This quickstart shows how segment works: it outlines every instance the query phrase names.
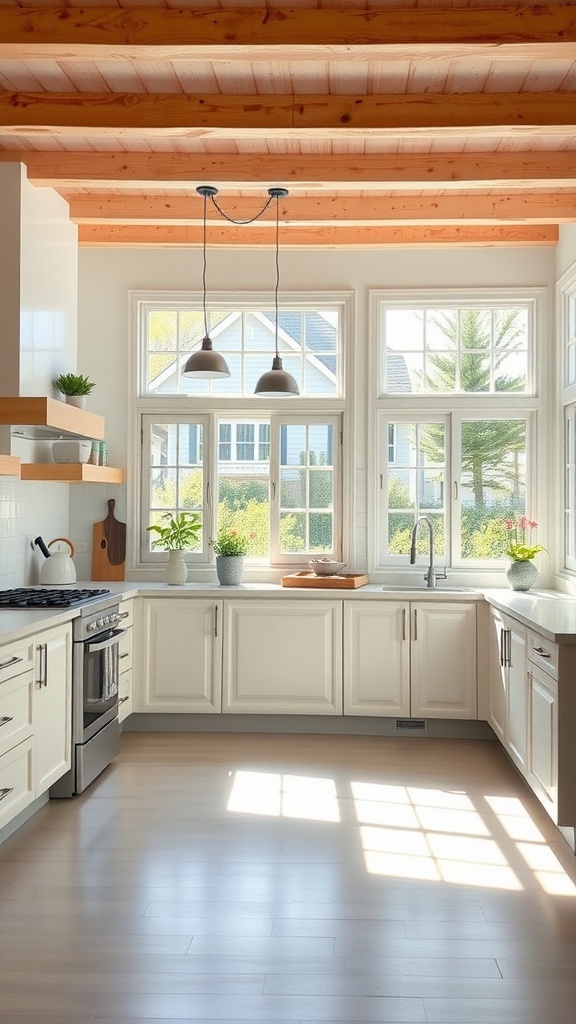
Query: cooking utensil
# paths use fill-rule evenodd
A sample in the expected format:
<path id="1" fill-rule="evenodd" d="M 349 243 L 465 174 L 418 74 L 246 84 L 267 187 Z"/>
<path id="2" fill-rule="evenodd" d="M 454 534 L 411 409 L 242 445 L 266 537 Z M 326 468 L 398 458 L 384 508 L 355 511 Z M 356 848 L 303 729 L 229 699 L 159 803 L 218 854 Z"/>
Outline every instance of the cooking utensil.
<path id="1" fill-rule="evenodd" d="M 72 559 L 75 551 L 74 545 L 68 538 L 58 537 L 50 541 L 47 546 L 48 549 L 53 545 L 60 542 L 67 544 L 70 552 L 62 551 L 49 552 L 49 556 L 42 565 L 40 571 L 40 584 L 52 586 L 74 584 L 77 578 L 75 565 Z"/>
<path id="2" fill-rule="evenodd" d="M 347 563 L 340 562 L 326 558 L 324 559 L 311 559 L 309 562 L 310 569 L 318 575 L 327 576 L 339 574 L 346 564 Z"/>
<path id="3" fill-rule="evenodd" d="M 41 536 L 38 536 L 34 541 L 34 543 L 40 550 L 45 557 L 45 558 L 49 558 L 51 554 Z"/>
<path id="4" fill-rule="evenodd" d="M 125 572 L 126 537 L 126 524 L 117 520 L 114 516 L 115 499 L 108 499 L 108 514 L 105 520 L 94 524 L 93 529 L 92 572 L 92 580 L 120 581 L 124 580 Z"/>

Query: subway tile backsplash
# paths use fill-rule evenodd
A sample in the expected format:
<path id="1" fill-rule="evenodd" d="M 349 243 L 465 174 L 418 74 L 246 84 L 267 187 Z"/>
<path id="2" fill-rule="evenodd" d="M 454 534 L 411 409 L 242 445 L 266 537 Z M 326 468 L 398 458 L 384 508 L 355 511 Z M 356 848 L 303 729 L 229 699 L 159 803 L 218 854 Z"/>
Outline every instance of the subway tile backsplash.
<path id="1" fill-rule="evenodd" d="M 38 584 L 40 568 L 43 558 L 37 547 L 33 552 L 29 543 L 40 534 L 46 543 L 59 536 L 69 536 L 69 486 L 56 483 L 29 482 L 0 477 L 0 589 Z"/>

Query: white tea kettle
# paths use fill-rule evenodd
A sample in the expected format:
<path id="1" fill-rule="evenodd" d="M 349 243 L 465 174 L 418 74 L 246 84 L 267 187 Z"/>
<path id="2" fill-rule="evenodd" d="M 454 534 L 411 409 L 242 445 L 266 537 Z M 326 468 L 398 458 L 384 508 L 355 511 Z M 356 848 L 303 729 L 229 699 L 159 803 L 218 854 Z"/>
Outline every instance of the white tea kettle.
<path id="1" fill-rule="evenodd" d="M 76 583 L 77 577 L 73 557 L 75 550 L 74 546 L 70 540 L 63 537 L 52 539 L 48 544 L 48 548 L 59 542 L 63 542 L 69 546 L 69 553 L 65 551 L 50 552 L 50 556 L 42 563 L 40 571 L 40 584 L 56 586 Z"/>

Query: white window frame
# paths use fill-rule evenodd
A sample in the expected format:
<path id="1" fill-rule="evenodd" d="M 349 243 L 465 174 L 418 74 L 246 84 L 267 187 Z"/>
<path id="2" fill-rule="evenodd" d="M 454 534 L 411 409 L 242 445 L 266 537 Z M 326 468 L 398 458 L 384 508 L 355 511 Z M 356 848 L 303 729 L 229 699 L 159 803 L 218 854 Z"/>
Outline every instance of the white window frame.
<path id="1" fill-rule="evenodd" d="M 572 493 L 568 493 L 567 481 L 568 473 L 568 456 L 566 440 L 567 428 L 567 420 L 571 419 L 572 429 L 576 429 L 576 381 L 570 384 L 568 371 L 570 356 L 570 350 L 576 348 L 576 263 L 558 280 L 556 292 L 557 297 L 558 355 L 557 359 L 558 371 L 559 416 L 557 423 L 558 437 L 560 441 L 558 448 L 561 454 L 561 462 L 558 468 L 562 482 L 562 497 L 559 501 L 560 515 L 558 526 L 560 564 L 564 573 L 569 576 L 576 575 L 576 554 L 570 555 L 570 549 L 576 551 L 576 540 L 573 536 L 571 544 L 567 535 L 567 525 L 569 514 L 576 518 L 576 484 L 572 489 Z"/>
<path id="2" fill-rule="evenodd" d="M 409 568 L 407 557 L 386 555 L 387 503 L 382 502 L 382 488 L 386 486 L 382 456 L 388 439 L 381 434 L 381 419 L 414 421 L 447 417 L 448 422 L 447 453 L 446 561 L 449 568 L 471 572 L 500 569 L 507 564 L 506 560 L 464 560 L 460 558 L 460 543 L 454 546 L 453 537 L 459 521 L 459 508 L 455 507 L 454 483 L 459 481 L 455 457 L 459 463 L 459 449 L 454 442 L 454 431 L 462 420 L 478 418 L 493 419 L 525 418 L 527 423 L 526 494 L 527 508 L 543 528 L 539 536 L 546 534 L 547 510 L 537 498 L 543 492 L 539 485 L 539 466 L 545 457 L 544 400 L 547 389 L 548 371 L 546 357 L 536 359 L 536 349 L 540 345 L 539 355 L 547 352 L 546 288 L 460 288 L 446 289 L 374 289 L 370 291 L 370 346 L 368 360 L 368 509 L 368 549 L 371 554 L 368 571 L 376 574 L 399 568 Z M 526 392 L 417 394 L 385 392 L 385 361 L 381 327 L 383 310 L 387 308 L 414 308 L 421 307 L 462 308 L 468 305 L 484 305 L 488 308 L 526 306 L 529 310 L 529 347 Z"/>
<path id="3" fill-rule="evenodd" d="M 350 563 L 353 559 L 352 531 L 355 485 L 352 428 L 354 421 L 354 361 L 348 358 L 348 348 L 352 339 L 355 314 L 355 293 L 351 291 L 301 293 L 280 293 L 280 306 L 301 311 L 335 308 L 340 314 L 339 392 L 337 396 L 299 396 L 276 399 L 263 399 L 257 396 L 232 397 L 146 394 L 144 388 L 146 367 L 141 339 L 141 319 L 149 307 L 177 308 L 179 304 L 196 307 L 203 300 L 200 292 L 172 292 L 152 290 L 129 292 L 130 349 L 129 400 L 133 414 L 130 418 L 128 437 L 129 460 L 135 487 L 128 489 L 127 500 L 131 556 L 130 568 L 135 577 L 148 575 L 151 565 L 162 566 L 166 559 L 165 553 L 147 553 L 148 540 L 147 469 L 143 455 L 143 416 L 149 416 L 160 422 L 186 420 L 193 408 L 192 422 L 199 422 L 204 415 L 209 423 L 205 435 L 205 460 L 210 459 L 205 478 L 205 506 L 209 509 L 205 536 L 213 537 L 216 528 L 212 498 L 217 477 L 217 420 L 227 418 L 249 422 L 281 416 L 283 421 L 306 422 L 338 422 L 336 434 L 340 443 L 334 447 L 334 457 L 338 462 L 335 479 L 339 481 L 334 503 L 334 533 L 337 555 Z M 270 293 L 235 292 L 211 296 L 210 309 L 261 309 L 270 307 Z M 272 547 L 270 565 L 254 563 L 257 580 L 278 579 L 277 570 L 287 566 L 307 567 L 306 554 L 280 556 L 272 561 Z M 189 552 L 186 557 L 198 578 L 213 577 L 215 555 L 211 547 L 202 556 Z M 342 449 L 342 438 L 351 439 Z M 271 515 L 271 530 L 275 518 Z"/>

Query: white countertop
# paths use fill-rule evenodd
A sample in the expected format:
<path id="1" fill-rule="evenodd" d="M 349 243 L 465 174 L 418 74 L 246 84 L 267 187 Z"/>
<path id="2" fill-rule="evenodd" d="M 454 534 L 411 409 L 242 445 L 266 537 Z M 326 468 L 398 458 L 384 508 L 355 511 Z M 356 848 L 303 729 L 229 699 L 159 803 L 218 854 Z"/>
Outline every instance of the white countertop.
<path id="1" fill-rule="evenodd" d="M 105 588 L 122 600 L 138 596 L 170 598 L 179 597 L 256 597 L 322 600 L 330 599 L 428 601 L 487 601 L 557 643 L 576 643 L 576 598 L 555 591 L 533 590 L 527 593 L 511 591 L 507 588 L 452 588 L 440 585 L 434 589 L 421 588 L 385 587 L 380 584 L 369 584 L 356 589 L 316 588 L 286 588 L 274 583 L 244 583 L 237 586 L 223 587 L 216 583 L 188 583 L 182 586 L 174 586 L 159 582 L 141 582 L 137 581 L 111 582 L 78 581 L 77 588 Z M 76 618 L 81 613 L 77 606 L 72 608 L 46 609 L 4 609 L 0 611 L 0 643 L 7 643 L 35 632 Z M 89 605 L 97 607 L 98 601 L 91 601 Z"/>

